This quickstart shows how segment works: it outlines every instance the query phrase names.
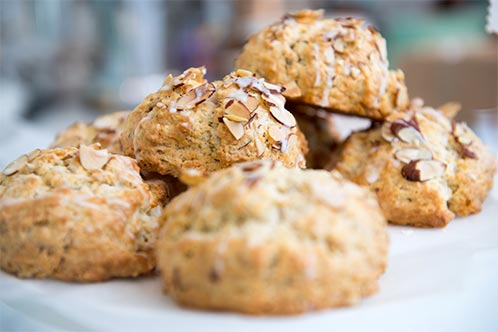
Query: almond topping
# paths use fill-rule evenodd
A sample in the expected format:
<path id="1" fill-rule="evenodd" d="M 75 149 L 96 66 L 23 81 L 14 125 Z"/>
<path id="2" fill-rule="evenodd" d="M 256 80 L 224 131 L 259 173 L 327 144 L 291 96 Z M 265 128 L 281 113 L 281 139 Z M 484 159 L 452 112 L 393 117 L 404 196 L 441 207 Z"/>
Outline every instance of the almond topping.
<path id="1" fill-rule="evenodd" d="M 354 78 L 358 78 L 361 73 L 360 69 L 358 67 L 354 66 L 352 67 L 351 68 L 351 76 Z"/>
<path id="2" fill-rule="evenodd" d="M 417 181 L 422 182 L 430 180 L 435 178 L 440 177 L 445 173 L 446 165 L 440 161 L 436 160 L 415 160 L 410 162 L 402 168 L 402 174 L 404 178 L 410 181 Z"/>
<path id="3" fill-rule="evenodd" d="M 407 143 L 413 143 L 416 141 L 422 142 L 423 138 L 418 128 L 418 125 L 414 119 L 410 119 L 409 121 L 403 120 L 395 120 L 391 125 L 391 130 L 393 134 L 394 134 L 403 141 Z"/>
<path id="4" fill-rule="evenodd" d="M 296 126 L 296 121 L 294 117 L 291 113 L 284 109 L 282 110 L 281 108 L 274 106 L 270 106 L 270 112 L 277 121 L 283 124 L 288 127 L 292 127 Z"/>
<path id="5" fill-rule="evenodd" d="M 335 39 L 334 44 L 333 42 L 333 47 L 335 51 L 342 53 L 344 52 L 344 41 L 341 39 Z"/>
<path id="6" fill-rule="evenodd" d="M 381 130 L 381 135 L 387 142 L 391 142 L 393 141 L 395 137 L 392 132 L 391 129 L 391 125 L 393 125 L 389 122 L 386 122 L 382 125 Z"/>
<path id="7" fill-rule="evenodd" d="M 15 173 L 23 167 L 28 161 L 28 156 L 24 154 L 20 156 L 17 159 L 10 163 L 4 168 L 2 172 L 4 175 L 9 176 Z"/>
<path id="8" fill-rule="evenodd" d="M 246 100 L 245 105 L 250 112 L 252 112 L 256 110 L 256 109 L 259 105 L 259 101 L 257 97 L 250 95 L 248 95 Z"/>
<path id="9" fill-rule="evenodd" d="M 271 139 L 275 142 L 280 142 L 284 139 L 285 135 L 285 133 L 281 126 L 270 126 L 268 129 L 268 134 Z"/>
<path id="10" fill-rule="evenodd" d="M 235 72 L 235 76 L 236 75 L 240 77 L 244 77 L 253 76 L 254 74 L 250 71 L 243 69 L 239 69 Z"/>
<path id="11" fill-rule="evenodd" d="M 454 102 L 448 102 L 444 104 L 436 108 L 443 113 L 446 118 L 452 119 L 456 116 L 461 109 L 462 107 L 460 103 Z"/>
<path id="12" fill-rule="evenodd" d="M 469 132 L 468 126 L 464 123 L 457 123 L 453 128 L 453 132 L 456 139 L 460 144 L 465 145 L 470 145 L 472 142 L 472 138 Z"/>
<path id="13" fill-rule="evenodd" d="M 291 98 L 296 98 L 301 96 L 302 95 L 302 91 L 301 90 L 297 84 L 296 81 L 291 81 L 285 85 L 285 90 L 282 94 L 286 97 Z"/>
<path id="14" fill-rule="evenodd" d="M 264 101 L 265 101 L 267 105 L 272 106 L 284 107 L 285 105 L 286 100 L 285 97 L 279 94 L 267 94 L 263 93 L 261 96 Z"/>
<path id="15" fill-rule="evenodd" d="M 224 117 L 223 120 L 224 123 L 227 127 L 230 132 L 234 137 L 237 141 L 238 140 L 244 136 L 244 128 L 242 123 L 238 122 L 232 121 Z"/>
<path id="16" fill-rule="evenodd" d="M 394 154 L 397 159 L 405 163 L 409 163 L 410 161 L 417 160 L 428 160 L 432 159 L 432 153 L 429 149 L 425 148 L 421 147 L 423 148 L 409 148 L 397 150 Z"/>
<path id="17" fill-rule="evenodd" d="M 42 151 L 38 148 L 36 149 L 35 149 L 29 153 L 27 155 L 27 161 L 30 162 L 36 158 L 41 152 Z"/>
<path id="18" fill-rule="evenodd" d="M 109 161 L 110 157 L 106 149 L 100 150 L 95 150 L 92 146 L 80 145 L 79 151 L 80 161 L 82 166 L 87 170 L 93 170 L 100 169 Z"/>
<path id="19" fill-rule="evenodd" d="M 255 143 L 257 151 L 257 156 L 260 157 L 264 152 L 265 148 L 264 143 L 261 142 L 260 139 L 256 138 L 255 141 Z"/>
<path id="20" fill-rule="evenodd" d="M 192 89 L 186 94 L 184 95 L 177 101 L 176 108 L 180 110 L 186 109 L 190 109 L 208 99 L 216 90 L 213 84 L 205 83 L 193 89 Z"/>
<path id="21" fill-rule="evenodd" d="M 230 100 L 225 106 L 225 112 L 224 117 L 228 119 L 229 120 L 236 122 L 244 122 L 244 123 L 248 121 L 250 117 L 250 112 L 248 108 L 241 102 L 237 100 Z"/>

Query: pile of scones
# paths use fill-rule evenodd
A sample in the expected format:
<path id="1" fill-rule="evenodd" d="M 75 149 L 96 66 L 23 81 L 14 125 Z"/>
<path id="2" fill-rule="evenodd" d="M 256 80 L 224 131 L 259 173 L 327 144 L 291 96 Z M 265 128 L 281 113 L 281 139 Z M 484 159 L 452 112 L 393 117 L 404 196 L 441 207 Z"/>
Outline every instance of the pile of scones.
<path id="1" fill-rule="evenodd" d="M 288 15 L 250 37 L 235 64 L 236 70 L 219 81 L 207 82 L 204 68 L 190 68 L 177 77 L 169 75 L 161 86 L 131 112 L 120 112 L 99 117 L 92 123 L 77 123 L 60 133 L 49 148 L 25 153 L 6 167 L 0 176 L 0 265 L 3 270 L 23 278 L 54 278 L 67 281 L 96 282 L 118 277 L 135 277 L 160 271 L 165 291 L 182 305 L 211 310 L 228 310 L 256 314 L 291 314 L 353 304 L 378 290 L 378 280 L 386 268 L 389 242 L 386 223 L 423 227 L 444 227 L 455 217 L 478 213 L 493 183 L 496 159 L 466 124 L 453 120 L 460 107 L 452 102 L 437 108 L 425 106 L 420 98 L 410 101 L 401 70 L 389 70 L 385 41 L 375 29 L 356 18 L 325 19 L 322 11 L 305 10 Z M 334 114 L 371 119 L 371 126 L 343 137 Z"/>

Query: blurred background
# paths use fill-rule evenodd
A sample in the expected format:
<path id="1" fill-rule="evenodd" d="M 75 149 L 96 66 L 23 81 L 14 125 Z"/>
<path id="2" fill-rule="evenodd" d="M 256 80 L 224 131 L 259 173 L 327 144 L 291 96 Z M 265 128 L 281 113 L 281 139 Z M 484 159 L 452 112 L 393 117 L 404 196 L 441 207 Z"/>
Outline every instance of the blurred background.
<path id="1" fill-rule="evenodd" d="M 209 79 L 218 79 L 233 69 L 234 59 L 250 34 L 278 19 L 286 12 L 307 8 L 324 8 L 327 16 L 361 16 L 378 29 L 387 40 L 390 65 L 404 70 L 411 98 L 419 95 L 430 105 L 437 106 L 448 101 L 459 101 L 464 107 L 459 117 L 470 123 L 487 142 L 497 142 L 498 36 L 485 32 L 489 1 L 387 1 L 235 0 L 159 1 L 75 0 L 19 1 L 0 0 L 0 152 L 0 166 L 35 147 L 48 146 L 56 132 L 77 120 L 89 121 L 99 114 L 133 108 L 149 93 L 157 90 L 168 73 L 178 73 L 191 66 L 207 65 Z"/>

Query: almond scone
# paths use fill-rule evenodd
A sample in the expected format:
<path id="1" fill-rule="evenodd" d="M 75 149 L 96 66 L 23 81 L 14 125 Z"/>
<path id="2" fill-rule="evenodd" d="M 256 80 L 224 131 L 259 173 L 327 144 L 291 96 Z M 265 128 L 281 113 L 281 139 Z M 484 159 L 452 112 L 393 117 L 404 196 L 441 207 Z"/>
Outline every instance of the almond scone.
<path id="1" fill-rule="evenodd" d="M 121 139 L 126 154 L 135 158 L 143 170 L 181 178 L 185 176 L 192 177 L 225 168 L 237 162 L 268 158 L 281 161 L 287 167 L 305 167 L 304 155 L 307 149 L 306 140 L 296 125 L 296 121 L 292 114 L 285 109 L 285 99 L 281 94 L 282 88 L 257 78 L 251 72 L 240 70 L 228 75 L 222 80 L 209 83 L 204 77 L 205 67 L 188 69 L 178 77 L 168 76 L 159 90 L 147 97 L 128 117 Z"/>
<path id="2" fill-rule="evenodd" d="M 395 110 L 404 110 L 408 104 L 408 97 L 402 70 L 389 71 L 386 43 L 380 34 L 371 26 L 365 27 L 363 20 L 351 18 L 337 19 L 324 19 L 322 11 L 303 10 L 285 15 L 281 20 L 252 35 L 237 60 L 236 67 L 249 70 L 273 83 L 282 85 L 286 88 L 284 95 L 290 100 L 334 110 L 339 112 L 376 119 L 383 119 Z"/>
<path id="3" fill-rule="evenodd" d="M 214 173 L 203 182 L 190 188 L 171 201 L 164 214 L 164 225 L 157 245 L 158 265 L 162 274 L 165 289 L 179 304 L 203 309 L 237 311 L 254 314 L 292 314 L 358 303 L 362 297 L 376 293 L 379 279 L 386 267 L 388 243 L 386 222 L 373 195 L 367 190 L 344 179 L 340 175 L 321 170 L 289 169 L 274 161 L 264 160 L 242 163 Z"/>
<path id="4" fill-rule="evenodd" d="M 352 134 L 342 148 L 338 162 L 335 168 L 347 178 L 361 185 L 369 187 L 377 196 L 380 205 L 387 219 L 392 223 L 425 227 L 445 227 L 455 215 L 464 216 L 479 212 L 484 201 L 493 184 L 493 176 L 496 171 L 496 157 L 480 140 L 465 123 L 459 123 L 445 116 L 445 112 L 421 105 L 405 113 L 394 113 L 384 122 L 365 131 Z"/>
<path id="5" fill-rule="evenodd" d="M 98 143 L 110 152 L 117 154 L 123 154 L 123 150 L 119 138 L 124 125 L 125 120 L 130 112 L 126 111 L 122 111 L 101 116 L 90 123 L 77 122 L 72 125 L 58 134 L 55 140 L 50 146 L 50 148 L 54 148 L 77 147 L 81 144 L 88 145 Z"/>
<path id="6" fill-rule="evenodd" d="M 115 277 L 132 277 L 147 273 L 155 268 L 154 246 L 160 225 L 164 206 L 168 200 L 166 183 L 158 180 L 143 182 L 136 162 L 131 158 L 109 153 L 95 145 L 89 146 L 81 145 L 79 149 L 74 147 L 45 150 L 36 150 L 20 157 L 5 168 L 0 176 L 0 268 L 23 278 L 51 278 L 83 282 L 100 281 Z"/>

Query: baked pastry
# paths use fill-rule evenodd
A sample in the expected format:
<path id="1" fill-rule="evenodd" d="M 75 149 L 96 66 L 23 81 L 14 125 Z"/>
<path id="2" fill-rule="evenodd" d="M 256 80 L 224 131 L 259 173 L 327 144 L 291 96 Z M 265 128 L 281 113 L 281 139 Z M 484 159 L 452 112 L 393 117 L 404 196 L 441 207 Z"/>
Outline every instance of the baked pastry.
<path id="1" fill-rule="evenodd" d="M 306 138 L 309 150 L 305 157 L 307 168 L 320 169 L 326 168 L 334 159 L 340 145 L 353 131 L 364 129 L 370 126 L 370 120 L 363 118 L 334 114 L 321 109 L 302 104 L 287 103 L 286 108 L 293 114 L 296 119 L 298 126 Z"/>
<path id="2" fill-rule="evenodd" d="M 408 104 L 407 90 L 404 81 L 404 76 L 401 70 L 389 71 L 385 41 L 373 27 L 363 27 L 363 20 L 350 18 L 342 19 L 323 19 L 323 11 L 305 10 L 283 16 L 281 21 L 275 23 L 250 37 L 236 62 L 236 67 L 249 70 L 275 84 L 282 84 L 286 89 L 284 94 L 288 99 L 346 113 L 380 120 L 395 110 L 404 110 Z"/>
<path id="3" fill-rule="evenodd" d="M 81 145 L 79 149 L 74 147 L 48 150 L 36 150 L 27 155 L 23 155 L 5 168 L 0 177 L 0 265 L 3 270 L 24 278 L 53 278 L 80 282 L 100 281 L 114 277 L 132 277 L 151 272 L 155 267 L 154 246 L 160 224 L 163 207 L 167 201 L 165 184 L 160 181 L 143 182 L 136 162 L 128 157 L 112 154 L 95 146 Z"/>
<path id="4" fill-rule="evenodd" d="M 281 87 L 267 83 L 254 77 L 252 73 L 240 70 L 227 76 L 221 81 L 207 82 L 204 77 L 205 67 L 188 69 L 181 75 L 177 77 L 168 76 L 159 91 L 148 96 L 128 117 L 121 139 L 126 154 L 136 159 L 143 170 L 180 177 L 185 173 L 192 175 L 207 173 L 227 167 L 238 162 L 266 158 L 279 160 L 288 167 L 305 167 L 304 154 L 307 148 L 304 137 L 296 125 L 295 118 L 284 107 L 285 99 L 280 93 Z"/>
<path id="5" fill-rule="evenodd" d="M 393 113 L 385 122 L 365 131 L 352 134 L 342 148 L 336 169 L 349 179 L 361 185 L 367 186 L 377 194 L 378 201 L 387 219 L 392 223 L 425 227 L 444 227 L 456 215 L 463 216 L 479 212 L 484 201 L 493 183 L 493 176 L 496 171 L 496 161 L 494 156 L 465 123 L 458 123 L 448 118 L 441 112 L 428 107 L 423 107 L 404 113 Z"/>
<path id="6" fill-rule="evenodd" d="M 110 152 L 117 154 L 123 154 L 123 152 L 119 139 L 125 120 L 130 112 L 126 111 L 122 111 L 100 116 L 94 122 L 90 123 L 77 122 L 58 134 L 55 140 L 50 146 L 51 149 L 55 148 L 76 147 L 80 144 L 89 145 L 94 143 L 98 143 Z"/>
<path id="7" fill-rule="evenodd" d="M 158 266 L 161 271 L 165 288 L 179 304 L 205 309 L 237 311 L 254 314 L 293 314 L 306 311 L 355 304 L 362 297 L 376 292 L 378 279 L 386 267 L 388 240 L 386 222 L 373 195 L 366 190 L 344 179 L 340 175 L 321 170 L 287 169 L 277 162 L 266 160 L 242 163 L 212 174 L 208 179 L 173 199 L 166 208 L 164 226 L 157 244 Z"/>

